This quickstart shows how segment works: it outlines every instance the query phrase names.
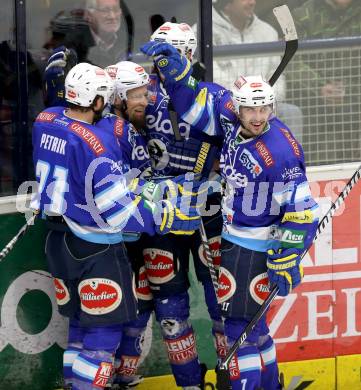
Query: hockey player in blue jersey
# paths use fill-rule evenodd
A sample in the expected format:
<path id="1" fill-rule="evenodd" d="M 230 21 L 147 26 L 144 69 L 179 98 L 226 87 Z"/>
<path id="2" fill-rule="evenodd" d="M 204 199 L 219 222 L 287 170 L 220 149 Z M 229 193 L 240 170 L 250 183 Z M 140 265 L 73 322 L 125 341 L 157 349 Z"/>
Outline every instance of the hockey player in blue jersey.
<path id="1" fill-rule="evenodd" d="M 189 322 L 189 300 L 187 291 L 189 287 L 188 274 L 187 276 L 190 252 L 192 252 L 197 276 L 204 286 L 206 301 L 213 325 L 212 330 L 215 340 L 217 354 L 219 359 L 225 355 L 225 343 L 221 316 L 203 250 L 199 233 L 197 232 L 192 237 L 176 235 L 168 235 L 166 239 L 161 236 L 152 237 L 144 242 L 145 248 L 144 255 L 153 295 L 155 296 L 156 316 L 162 328 L 162 333 L 169 351 L 168 355 L 177 384 L 182 387 L 201 385 L 203 375 L 194 342 L 195 338 L 193 330 Z M 213 162 L 219 152 L 220 138 L 207 136 L 196 130 L 180 119 L 175 121 L 182 140 L 177 140 L 169 112 L 169 100 L 158 72 L 150 75 L 149 102 L 146 111 L 146 136 L 153 166 L 153 174 L 158 180 L 165 176 L 175 176 L 189 172 L 199 172 L 206 178 L 212 169 Z M 152 39 L 169 41 L 175 44 L 177 48 L 191 57 L 196 47 L 196 39 L 190 27 L 185 24 L 166 23 L 153 33 Z M 219 265 L 220 234 L 222 226 L 222 218 L 220 213 L 203 218 L 209 242 L 213 251 L 215 266 Z M 183 359 L 184 351 L 170 352 L 175 341 L 185 338 L 192 341 L 191 354 L 187 353 L 187 358 Z M 219 205 L 219 193 L 209 196 L 209 204 L 213 207 Z M 54 54 L 53 60 L 63 56 L 61 51 L 58 55 Z M 120 114 L 123 110 L 119 101 Z M 54 79 L 50 73 L 51 85 Z"/>
<path id="2" fill-rule="evenodd" d="M 97 126 L 114 129 L 123 154 L 123 168 L 128 171 L 133 170 L 134 182 L 140 179 L 148 179 L 151 175 L 151 164 L 144 133 L 145 117 L 145 109 L 148 103 L 148 90 L 149 76 L 141 65 L 128 61 L 123 61 L 105 68 L 114 81 L 115 85 L 114 97 L 111 110 L 113 114 L 108 114 L 98 122 Z M 154 308 L 152 297 L 144 265 L 142 236 L 138 234 L 123 234 L 128 256 L 131 262 L 135 276 L 136 290 L 138 305 L 138 314 L 136 319 L 128 323 L 124 324 L 122 340 L 116 352 L 114 365 L 115 369 L 113 377 L 111 381 L 112 389 L 124 389 L 136 386 L 143 379 L 137 373 L 140 363 L 146 328 L 151 314 Z"/>
<path id="3" fill-rule="evenodd" d="M 175 108 L 182 119 L 211 135 L 222 135 L 224 139 L 220 164 L 224 187 L 222 206 L 224 221 L 222 240 L 218 296 L 225 319 L 225 332 L 228 344 L 232 345 L 250 321 L 265 298 L 264 291 L 269 291 L 269 284 L 277 284 L 280 296 L 287 296 L 302 280 L 301 254 L 312 242 L 316 231 L 318 218 L 318 205 L 312 198 L 305 173 L 303 150 L 286 125 L 273 115 L 275 99 L 273 88 L 259 76 L 241 77 L 237 80 L 230 94 L 228 90 L 214 91 L 212 83 L 199 83 L 191 77 L 191 72 L 185 65 L 185 60 L 169 45 L 149 42 L 141 48 L 147 55 L 156 56 L 156 62 L 165 79 L 165 85 Z M 232 389 L 252 390 L 260 388 L 267 390 L 280 389 L 275 347 L 264 317 L 237 351 L 237 359 L 233 360 L 230 369 Z M 179 74 L 184 76 L 177 80 Z"/>
<path id="4" fill-rule="evenodd" d="M 212 332 L 214 336 L 218 358 L 223 358 L 226 349 L 221 315 L 207 265 L 199 232 L 191 236 L 169 235 L 166 239 L 158 234 L 149 240 L 144 251 L 146 268 L 155 303 L 156 318 L 160 324 L 173 374 L 177 384 L 185 389 L 197 389 L 202 383 L 202 374 L 195 343 L 195 335 L 189 320 L 188 274 L 190 254 L 192 252 L 197 278 L 202 283 L 209 313 L 212 320 Z M 210 173 L 214 173 L 213 164 L 220 154 L 221 137 L 211 137 L 197 129 L 176 115 L 172 115 L 171 101 L 166 91 L 158 70 L 156 68 L 150 76 L 149 102 L 146 112 L 146 135 L 153 166 L 154 176 L 175 176 L 189 172 L 201 173 L 205 177 L 209 177 Z M 190 64 L 197 45 L 195 35 L 187 23 L 174 23 L 166 22 L 153 33 L 151 39 L 156 42 L 167 42 L 187 57 L 186 67 L 190 68 Z M 222 222 L 221 212 L 203 218 L 208 240 L 212 249 L 214 262 L 218 267 L 220 259 L 219 253 Z M 209 195 L 208 204 L 219 209 L 219 193 Z M 183 76 L 179 72 L 178 77 Z"/>
<path id="5" fill-rule="evenodd" d="M 142 232 L 165 234 L 172 231 L 191 232 L 199 226 L 199 217 L 195 207 L 190 207 L 185 215 L 180 208 L 180 200 L 167 198 L 157 203 L 147 201 L 130 191 L 123 173 L 122 156 L 115 134 L 91 124 L 99 117 L 113 90 L 113 83 L 105 71 L 92 65 L 82 63 L 71 69 L 65 80 L 65 90 L 69 108 L 59 107 L 49 108 L 38 115 L 33 127 L 33 154 L 36 174 L 39 185 L 38 192 L 33 201 L 32 206 L 48 217 L 50 230 L 46 243 L 46 252 L 49 268 L 54 280 L 59 312 L 70 318 L 68 353 L 64 357 L 64 371 L 70 369 L 72 389 L 77 390 L 105 387 L 112 370 L 114 353 L 123 333 L 121 324 L 135 319 L 137 307 L 132 285 L 132 274 L 123 242 L 123 233 Z"/>

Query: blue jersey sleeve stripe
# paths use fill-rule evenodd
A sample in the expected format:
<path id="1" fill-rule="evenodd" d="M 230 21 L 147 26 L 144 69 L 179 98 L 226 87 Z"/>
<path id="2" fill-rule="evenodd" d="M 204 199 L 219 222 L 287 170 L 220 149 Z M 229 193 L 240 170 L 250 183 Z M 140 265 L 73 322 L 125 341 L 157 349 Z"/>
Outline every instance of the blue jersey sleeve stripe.
<path id="1" fill-rule="evenodd" d="M 108 222 L 110 226 L 116 227 L 121 226 L 125 226 L 129 219 L 135 212 L 137 208 L 137 206 L 141 199 L 142 198 L 138 197 L 137 198 L 127 205 L 120 210 L 119 210 L 107 217 L 107 222 Z M 141 219 L 143 217 L 139 214 L 138 214 Z"/>
<path id="2" fill-rule="evenodd" d="M 95 200 L 96 204 L 100 211 L 106 210 L 113 206 L 115 202 L 125 196 L 129 192 L 125 184 L 125 181 L 119 181 L 106 189 L 102 191 L 95 196 Z"/>

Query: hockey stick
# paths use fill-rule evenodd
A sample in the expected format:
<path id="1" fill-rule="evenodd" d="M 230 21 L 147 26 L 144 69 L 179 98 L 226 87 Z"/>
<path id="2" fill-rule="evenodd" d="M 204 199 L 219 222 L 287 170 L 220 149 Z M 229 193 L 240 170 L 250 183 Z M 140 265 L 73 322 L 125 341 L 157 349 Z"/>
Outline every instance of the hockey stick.
<path id="1" fill-rule="evenodd" d="M 289 9 L 287 5 L 282 5 L 273 9 L 274 14 L 283 32 L 286 43 L 285 51 L 282 59 L 280 63 L 269 80 L 269 85 L 273 86 L 280 76 L 287 65 L 293 57 L 298 47 L 298 38 L 297 33 L 292 16 Z"/>
<path id="2" fill-rule="evenodd" d="M 29 227 L 29 226 L 33 225 L 38 213 L 35 213 L 26 223 L 18 232 L 8 243 L 1 251 L 0 254 L 0 261 L 2 261 L 14 247 L 17 241 L 25 234 Z"/>
<path id="3" fill-rule="evenodd" d="M 226 390 L 231 389 L 231 385 L 228 367 L 231 359 L 236 351 L 244 342 L 252 331 L 256 324 L 265 313 L 276 296 L 278 292 L 278 288 L 276 285 L 272 290 L 267 298 L 263 303 L 249 324 L 229 350 L 219 367 L 217 374 L 218 390 Z M 361 175 L 361 165 L 360 165 L 336 199 L 336 201 L 332 203 L 328 211 L 321 220 L 318 225 L 316 233 L 311 246 L 317 239 L 331 219 L 335 213 L 344 202 L 347 196 L 348 196 L 352 189 L 360 179 Z M 302 253 L 301 258 L 303 258 L 308 251 L 310 247 Z"/>

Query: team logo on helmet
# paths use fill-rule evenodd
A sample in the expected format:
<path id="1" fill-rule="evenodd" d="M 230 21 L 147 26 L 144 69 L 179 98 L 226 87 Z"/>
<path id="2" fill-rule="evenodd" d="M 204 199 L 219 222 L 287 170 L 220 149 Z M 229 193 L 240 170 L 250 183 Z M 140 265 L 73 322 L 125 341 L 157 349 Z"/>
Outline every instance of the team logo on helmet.
<path id="1" fill-rule="evenodd" d="M 67 93 L 68 97 L 73 98 L 73 99 L 76 98 L 77 95 L 75 91 L 71 90 L 68 90 Z"/>
<path id="2" fill-rule="evenodd" d="M 234 278 L 232 274 L 226 268 L 222 267 L 219 268 L 218 286 L 217 295 L 218 303 L 222 303 L 226 301 L 231 298 L 234 294 L 236 289 L 236 283 Z"/>
<path id="3" fill-rule="evenodd" d="M 118 70 L 116 66 L 109 66 L 105 68 L 107 72 L 113 80 L 114 79 L 115 79 L 117 74 L 117 70 Z"/>
<path id="4" fill-rule="evenodd" d="M 214 265 L 217 270 L 219 269 L 221 258 L 220 248 L 221 242 L 221 236 L 217 236 L 208 239 L 208 243 L 211 251 L 212 259 Z M 208 262 L 207 264 L 205 249 L 203 245 L 199 245 L 198 253 L 199 257 L 204 265 L 208 267 Z"/>
<path id="5" fill-rule="evenodd" d="M 79 284 L 78 288 L 81 304 L 81 309 L 88 314 L 97 315 L 105 314 L 115 310 L 120 305 L 122 298 L 122 292 L 120 286 L 112 280 L 100 278 L 85 279 Z"/>
<path id="6" fill-rule="evenodd" d="M 250 284 L 250 293 L 252 297 L 257 303 L 261 305 L 267 297 L 269 295 L 270 289 L 268 275 L 267 273 L 262 273 L 253 278 Z"/>
<path id="7" fill-rule="evenodd" d="M 145 72 L 144 68 L 141 66 L 139 66 L 135 68 L 136 69 L 134 70 L 138 72 L 141 73 Z"/>
<path id="8" fill-rule="evenodd" d="M 59 305 L 64 305 L 70 301 L 70 296 L 69 292 L 62 279 L 54 278 L 53 281 L 55 289 L 55 294 L 58 306 Z"/>
<path id="9" fill-rule="evenodd" d="M 235 86 L 240 89 L 241 87 L 247 83 L 247 82 L 243 76 L 240 76 L 234 83 Z"/>
<path id="10" fill-rule="evenodd" d="M 148 248 L 143 251 L 146 271 L 149 281 L 153 283 L 160 284 L 167 282 L 175 276 L 173 260 L 173 254 L 167 251 L 155 248 Z"/>
<path id="11" fill-rule="evenodd" d="M 259 88 L 263 86 L 263 84 L 261 83 L 251 83 L 250 86 L 252 88 Z"/>
<path id="12" fill-rule="evenodd" d="M 140 267 L 139 272 L 138 281 L 136 289 L 136 294 L 139 299 L 146 300 L 151 300 L 153 297 L 150 288 L 147 274 L 146 270 L 144 266 Z"/>
<path id="13" fill-rule="evenodd" d="M 157 63 L 158 66 L 162 68 L 163 67 L 167 66 L 168 64 L 168 60 L 165 58 L 161 58 L 163 59 L 160 59 Z"/>

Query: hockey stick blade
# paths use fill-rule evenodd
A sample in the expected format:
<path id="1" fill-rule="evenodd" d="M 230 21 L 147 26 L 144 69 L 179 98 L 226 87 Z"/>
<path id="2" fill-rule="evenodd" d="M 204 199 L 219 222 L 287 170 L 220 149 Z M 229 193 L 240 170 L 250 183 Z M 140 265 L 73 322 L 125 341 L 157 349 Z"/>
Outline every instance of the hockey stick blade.
<path id="1" fill-rule="evenodd" d="M 282 59 L 280 63 L 275 71 L 269 80 L 269 85 L 273 86 L 280 76 L 287 65 L 293 57 L 296 52 L 298 48 L 298 37 L 293 18 L 287 5 L 283 5 L 273 9 L 274 14 L 282 30 L 286 44 L 285 51 Z"/>
<path id="2" fill-rule="evenodd" d="M 217 373 L 217 390 L 227 390 L 231 389 L 230 375 L 228 368 L 233 355 L 236 351 L 245 341 L 259 320 L 266 311 L 278 293 L 278 288 L 276 285 L 272 290 L 257 312 L 254 317 L 229 350 L 226 356 L 221 363 Z M 317 231 L 312 243 L 316 241 L 326 226 L 350 193 L 361 177 L 361 164 L 354 173 L 336 199 L 331 205 L 327 213 L 323 217 L 318 224 Z M 303 258 L 310 248 L 308 248 L 302 253 L 301 258 Z"/>

